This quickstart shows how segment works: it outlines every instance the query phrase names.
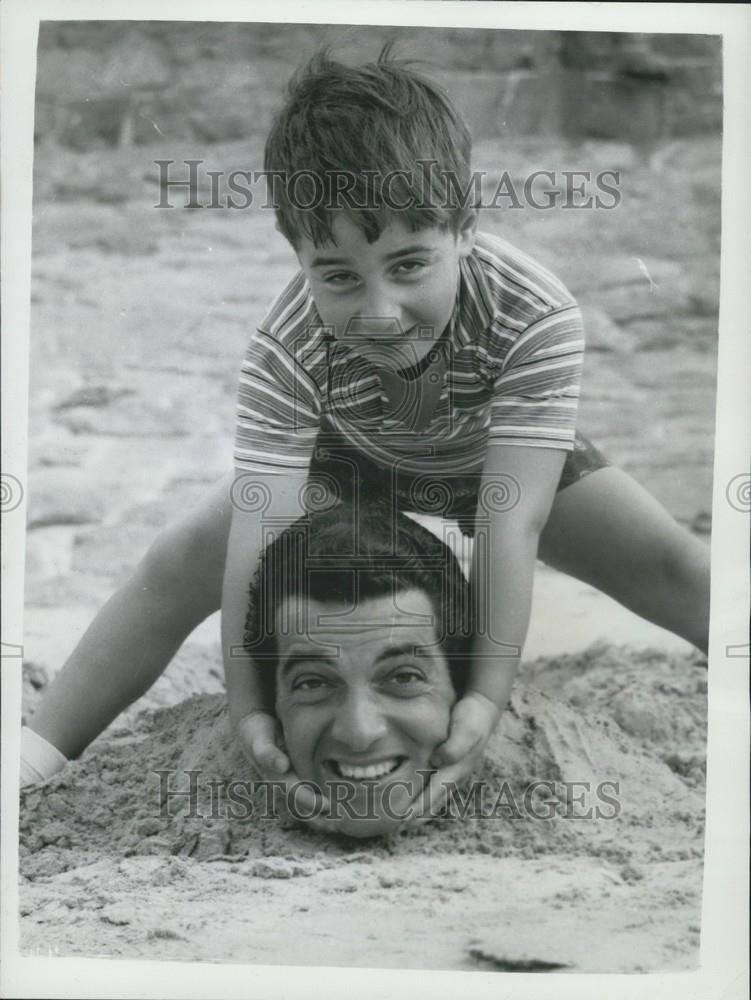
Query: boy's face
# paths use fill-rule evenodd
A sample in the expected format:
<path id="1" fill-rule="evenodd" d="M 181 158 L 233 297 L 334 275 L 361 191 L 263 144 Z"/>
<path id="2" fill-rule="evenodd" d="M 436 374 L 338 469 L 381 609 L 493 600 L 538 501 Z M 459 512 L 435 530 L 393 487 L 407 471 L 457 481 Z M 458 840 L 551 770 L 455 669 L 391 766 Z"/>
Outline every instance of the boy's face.
<path id="1" fill-rule="evenodd" d="M 397 219 L 384 229 L 377 241 L 370 245 L 362 231 L 343 211 L 335 213 L 332 229 L 336 244 L 318 248 L 303 236 L 296 249 L 300 264 L 308 279 L 317 309 L 324 324 L 331 327 L 336 339 L 350 346 L 377 366 L 392 370 L 410 366 L 421 360 L 444 331 L 451 317 L 457 293 L 460 261 L 470 253 L 474 242 L 476 216 L 469 212 L 457 232 L 434 227 L 413 232 Z"/>
<path id="2" fill-rule="evenodd" d="M 276 710 L 284 732 L 286 748 L 298 778 L 315 782 L 328 797 L 347 797 L 350 815 L 343 804 L 336 810 L 338 831 L 355 836 L 372 836 L 396 827 L 409 802 L 424 788 L 419 770 L 428 770 L 432 750 L 447 737 L 450 709 L 456 699 L 445 655 L 437 643 L 435 617 L 429 597 L 422 591 L 412 590 L 362 601 L 355 607 L 290 597 L 277 612 L 277 689 Z M 419 647 L 431 647 L 418 656 Z M 282 623 L 295 623 L 284 629 Z"/>

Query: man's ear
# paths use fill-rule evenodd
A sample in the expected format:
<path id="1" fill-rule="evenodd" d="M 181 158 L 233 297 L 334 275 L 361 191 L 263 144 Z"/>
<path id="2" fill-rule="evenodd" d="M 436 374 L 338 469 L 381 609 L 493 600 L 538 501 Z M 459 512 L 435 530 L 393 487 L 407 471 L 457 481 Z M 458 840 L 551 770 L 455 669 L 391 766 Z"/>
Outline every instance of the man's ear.
<path id="1" fill-rule="evenodd" d="M 459 252 L 461 257 L 467 257 L 471 252 L 474 246 L 475 239 L 479 218 L 479 214 L 477 210 L 473 208 L 465 208 L 462 211 L 457 231 L 457 241 Z"/>

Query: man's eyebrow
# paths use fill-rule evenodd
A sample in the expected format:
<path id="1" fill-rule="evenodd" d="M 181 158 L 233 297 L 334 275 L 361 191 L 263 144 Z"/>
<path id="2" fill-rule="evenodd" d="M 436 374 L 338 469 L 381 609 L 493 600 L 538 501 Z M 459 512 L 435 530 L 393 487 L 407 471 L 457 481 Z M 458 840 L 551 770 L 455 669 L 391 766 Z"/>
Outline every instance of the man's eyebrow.
<path id="1" fill-rule="evenodd" d="M 319 649 L 301 649 L 299 650 L 293 650 L 284 661 L 281 666 L 281 675 L 285 676 L 297 665 L 301 662 L 310 663 L 331 663 L 333 658 Z"/>
<path id="2" fill-rule="evenodd" d="M 385 660 L 401 656 L 407 656 L 412 657 L 418 655 L 422 658 L 424 654 L 416 652 L 419 650 L 426 648 L 424 643 L 416 642 L 404 642 L 390 645 L 378 655 L 375 662 L 379 663 Z"/>
<path id="3" fill-rule="evenodd" d="M 429 246 L 416 244 L 405 247 L 384 255 L 381 261 L 388 262 L 400 257 L 416 253 L 435 253 L 435 248 Z M 347 265 L 352 263 L 349 258 L 343 257 L 318 256 L 313 259 L 311 266 L 314 268 L 335 265 Z"/>

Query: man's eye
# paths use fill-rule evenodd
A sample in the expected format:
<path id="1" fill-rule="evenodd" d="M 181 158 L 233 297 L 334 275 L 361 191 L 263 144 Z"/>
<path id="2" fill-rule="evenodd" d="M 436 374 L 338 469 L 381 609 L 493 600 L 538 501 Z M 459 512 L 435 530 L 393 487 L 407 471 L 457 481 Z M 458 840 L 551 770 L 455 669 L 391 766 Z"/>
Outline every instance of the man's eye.
<path id="1" fill-rule="evenodd" d="M 422 674 L 418 670 L 414 669 L 403 668 L 394 672 L 390 675 L 389 679 L 399 686 L 408 686 L 419 682 L 424 679 Z"/>
<path id="2" fill-rule="evenodd" d="M 328 682 L 324 678 L 316 676 L 304 676 L 296 680 L 292 686 L 292 691 L 318 691 L 328 686 Z"/>

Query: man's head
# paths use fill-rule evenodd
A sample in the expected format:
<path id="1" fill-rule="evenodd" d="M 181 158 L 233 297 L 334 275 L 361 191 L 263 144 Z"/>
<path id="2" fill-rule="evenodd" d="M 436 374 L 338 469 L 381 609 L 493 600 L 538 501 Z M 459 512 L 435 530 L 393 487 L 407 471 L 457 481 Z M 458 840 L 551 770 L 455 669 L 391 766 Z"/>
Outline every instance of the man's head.
<path id="1" fill-rule="evenodd" d="M 380 505 L 367 505 L 356 519 L 352 507 L 341 505 L 330 512 L 305 516 L 267 548 L 252 586 L 245 645 L 258 664 L 266 694 L 281 720 L 287 750 L 297 775 L 322 787 L 337 786 L 350 796 L 340 830 L 359 836 L 375 834 L 393 826 L 403 806 L 420 792 L 433 748 L 447 736 L 450 708 L 464 688 L 470 605 L 466 582 L 452 551 L 419 524 Z"/>
<path id="2" fill-rule="evenodd" d="M 449 323 L 456 298 L 460 262 L 472 249 L 477 216 L 467 198 L 470 177 L 471 135 L 442 89 L 403 62 L 390 59 L 386 49 L 376 63 L 354 68 L 333 60 L 324 52 L 315 57 L 290 83 L 286 103 L 274 122 L 266 146 L 265 165 L 272 187 L 279 229 L 294 247 L 310 285 L 320 318 L 336 337 L 385 367 L 405 367 L 421 360 Z"/>

